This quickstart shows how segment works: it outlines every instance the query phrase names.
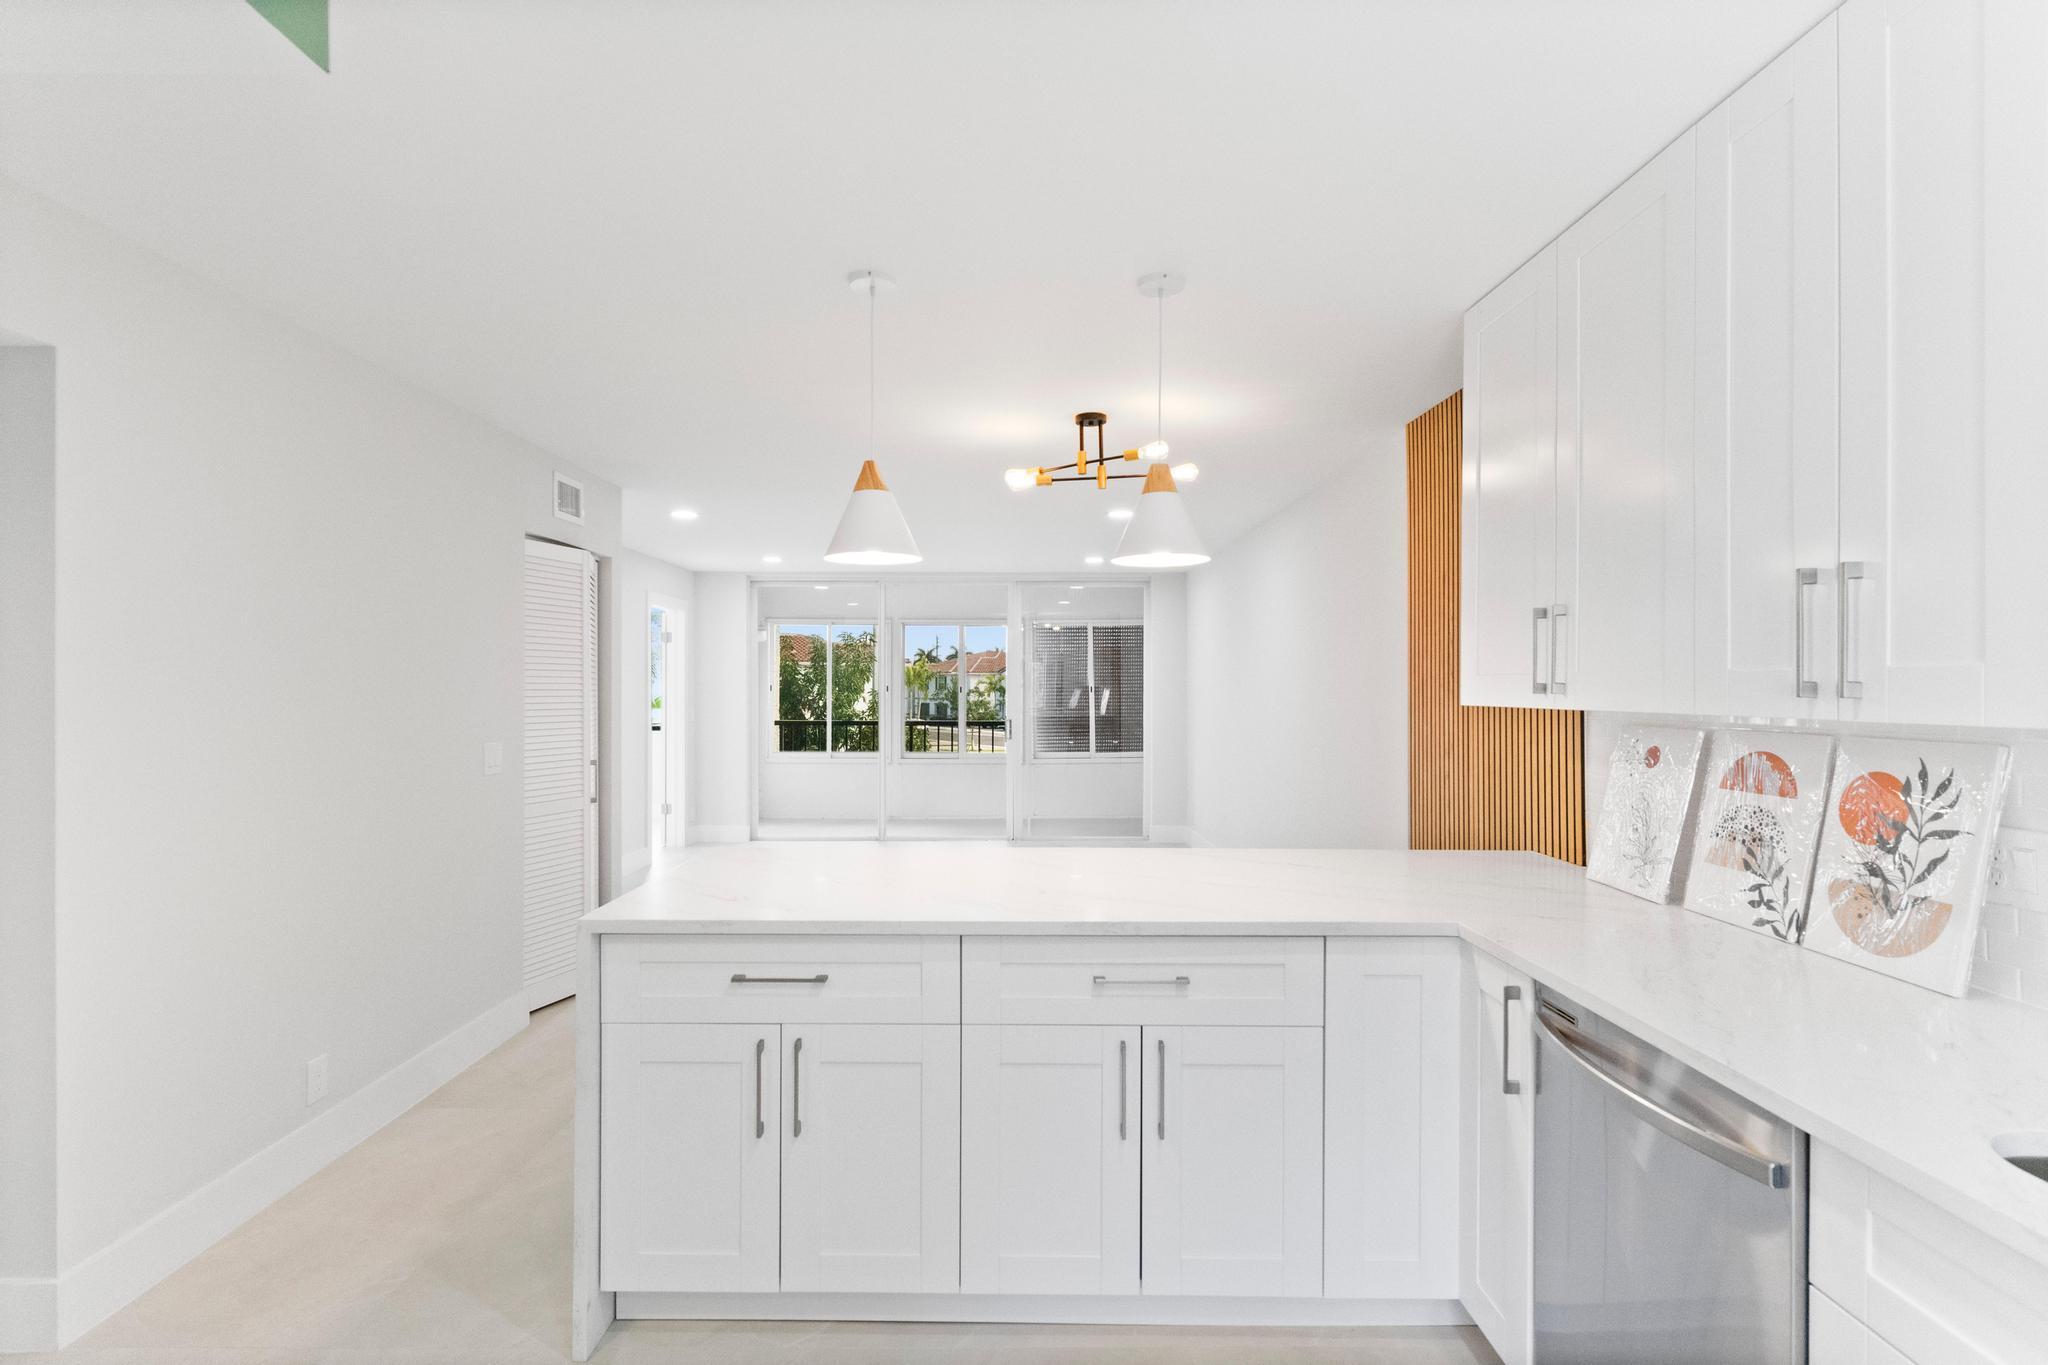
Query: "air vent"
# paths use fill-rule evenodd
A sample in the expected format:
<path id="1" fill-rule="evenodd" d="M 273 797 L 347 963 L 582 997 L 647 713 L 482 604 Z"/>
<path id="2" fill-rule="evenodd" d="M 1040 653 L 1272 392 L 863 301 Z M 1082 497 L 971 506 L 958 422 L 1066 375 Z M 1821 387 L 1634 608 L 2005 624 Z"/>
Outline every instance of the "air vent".
<path id="1" fill-rule="evenodd" d="M 556 517 L 579 524 L 584 523 L 583 506 L 583 486 L 580 481 L 558 472 L 554 474 L 554 507 Z"/>

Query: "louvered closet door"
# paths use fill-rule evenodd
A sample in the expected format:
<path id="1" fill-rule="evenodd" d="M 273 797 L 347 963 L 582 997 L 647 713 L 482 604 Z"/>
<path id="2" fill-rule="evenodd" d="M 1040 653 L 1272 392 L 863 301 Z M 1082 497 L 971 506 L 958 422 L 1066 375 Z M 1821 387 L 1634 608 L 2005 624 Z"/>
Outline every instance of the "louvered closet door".
<path id="1" fill-rule="evenodd" d="M 577 918 L 595 907 L 597 888 L 597 574 L 595 558 L 583 550 L 537 541 L 526 542 L 524 653 L 524 985 L 530 1009 L 573 994 Z"/>

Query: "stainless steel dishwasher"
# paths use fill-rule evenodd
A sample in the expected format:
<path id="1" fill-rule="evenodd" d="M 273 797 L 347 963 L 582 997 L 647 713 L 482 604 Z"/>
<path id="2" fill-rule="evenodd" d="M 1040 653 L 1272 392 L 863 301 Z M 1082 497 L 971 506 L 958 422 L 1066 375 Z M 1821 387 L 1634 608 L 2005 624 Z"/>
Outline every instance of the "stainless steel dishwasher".
<path id="1" fill-rule="evenodd" d="M 1535 1147 L 1535 1361 L 1540 1365 L 1791 1365 L 1806 1360 L 1807 1136 L 1642 1041 L 1545 989 L 1538 991 Z"/>

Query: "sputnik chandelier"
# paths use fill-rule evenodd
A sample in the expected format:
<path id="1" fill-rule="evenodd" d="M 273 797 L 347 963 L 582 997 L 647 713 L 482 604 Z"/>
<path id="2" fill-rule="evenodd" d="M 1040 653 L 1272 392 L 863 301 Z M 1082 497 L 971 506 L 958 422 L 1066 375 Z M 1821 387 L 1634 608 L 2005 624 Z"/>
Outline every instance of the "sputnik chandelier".
<path id="1" fill-rule="evenodd" d="M 1006 470 L 1005 482 L 1017 492 L 1059 483 L 1090 483 L 1105 491 L 1112 480 L 1143 479 L 1142 493 L 1111 562 L 1124 567 L 1177 568 L 1201 564 L 1209 559 L 1181 500 L 1176 480 L 1193 481 L 1199 472 L 1195 464 L 1167 465 L 1170 449 L 1163 436 L 1163 300 L 1185 287 L 1182 276 L 1161 272 L 1139 277 L 1137 291 L 1158 304 L 1155 436 L 1150 443 L 1121 451 L 1121 463 L 1150 462 L 1147 470 L 1113 473 L 1104 446 L 1105 412 L 1076 413 L 1077 449 L 1071 473 L 1065 465 Z M 1087 440 L 1091 429 L 1096 437 L 1092 465 Z"/>

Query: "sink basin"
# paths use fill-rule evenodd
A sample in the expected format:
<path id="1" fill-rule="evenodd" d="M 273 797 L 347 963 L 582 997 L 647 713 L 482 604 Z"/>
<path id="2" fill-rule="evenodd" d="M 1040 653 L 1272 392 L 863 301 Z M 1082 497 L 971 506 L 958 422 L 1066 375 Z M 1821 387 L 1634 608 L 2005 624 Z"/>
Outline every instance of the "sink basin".
<path id="1" fill-rule="evenodd" d="M 2040 1180 L 2048 1181 L 2048 1132 L 2002 1134 L 1993 1139 L 1994 1150 L 2021 1171 Z"/>

